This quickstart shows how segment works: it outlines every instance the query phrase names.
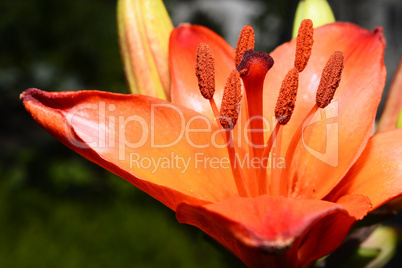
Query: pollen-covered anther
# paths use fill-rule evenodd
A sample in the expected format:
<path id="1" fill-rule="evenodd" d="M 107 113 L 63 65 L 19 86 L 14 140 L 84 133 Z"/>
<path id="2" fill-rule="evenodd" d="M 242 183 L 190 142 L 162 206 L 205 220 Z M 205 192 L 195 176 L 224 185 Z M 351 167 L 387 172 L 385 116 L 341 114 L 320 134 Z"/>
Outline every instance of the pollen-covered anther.
<path id="1" fill-rule="evenodd" d="M 202 95 L 205 99 L 212 99 L 214 95 L 215 91 L 215 64 L 214 57 L 210 48 L 206 43 L 201 43 L 198 47 L 197 54 L 196 65 L 195 69 L 199 88 Z"/>
<path id="2" fill-rule="evenodd" d="M 295 107 L 296 98 L 297 94 L 299 77 L 299 73 L 297 69 L 293 67 L 287 74 L 282 82 L 282 83 L 275 109 L 275 116 L 279 124 L 283 125 L 287 124 L 290 119 L 292 114 Z"/>
<path id="3" fill-rule="evenodd" d="M 241 61 L 243 56 L 243 53 L 247 50 L 254 49 L 255 40 L 255 36 L 254 31 L 252 27 L 248 25 L 246 25 L 242 28 L 237 44 L 235 54 L 235 63 L 236 68 L 237 68 Z"/>
<path id="4" fill-rule="evenodd" d="M 323 70 L 318 88 L 316 95 L 316 101 L 317 105 L 321 108 L 325 108 L 332 100 L 334 96 L 335 92 L 338 87 L 340 83 L 342 71 L 344 66 L 343 62 L 344 60 L 343 53 L 340 51 L 335 51 L 330 57 L 325 66 Z"/>
<path id="5" fill-rule="evenodd" d="M 226 83 L 224 90 L 220 111 L 219 121 L 223 128 L 228 129 L 233 129 L 238 119 L 240 110 L 240 102 L 242 97 L 241 90 L 240 76 L 238 70 L 234 69 L 229 76 Z"/>
<path id="6" fill-rule="evenodd" d="M 300 25 L 296 42 L 296 52 L 295 56 L 294 67 L 300 72 L 302 72 L 306 66 L 310 57 L 314 41 L 313 38 L 313 31 L 314 33 L 313 25 L 312 21 L 310 19 L 306 19 L 302 21 Z"/>

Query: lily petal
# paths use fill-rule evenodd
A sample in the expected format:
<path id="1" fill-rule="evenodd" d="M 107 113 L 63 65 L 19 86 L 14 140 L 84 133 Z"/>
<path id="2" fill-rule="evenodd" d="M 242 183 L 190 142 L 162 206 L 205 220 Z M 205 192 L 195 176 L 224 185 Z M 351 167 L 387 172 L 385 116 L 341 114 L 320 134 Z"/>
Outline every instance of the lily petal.
<path id="1" fill-rule="evenodd" d="M 224 168 L 217 164 L 202 161 L 208 158 L 221 159 L 227 157 L 226 149 L 219 149 L 214 146 L 202 146 L 211 144 L 211 133 L 217 129 L 216 125 L 203 116 L 185 108 L 176 106 L 168 102 L 141 95 L 126 95 L 95 91 L 48 93 L 33 88 L 24 92 L 21 97 L 25 107 L 31 114 L 38 124 L 67 146 L 90 160 L 122 177 L 143 191 L 149 194 L 174 210 L 179 202 L 186 202 L 197 204 L 203 204 L 226 199 L 237 195 L 229 164 Z M 221 137 L 216 135 L 216 143 L 222 143 Z M 195 163 L 197 155 L 201 162 Z M 189 161 L 187 168 L 183 161 Z M 166 166 L 160 166 L 163 161 Z"/>
<path id="2" fill-rule="evenodd" d="M 298 239 L 294 245 L 298 245 L 297 252 L 289 252 L 290 258 L 293 259 L 294 267 L 309 267 L 312 262 L 330 253 L 340 246 L 355 222 L 355 219 L 342 213 L 334 213 L 323 218 L 319 221 L 303 236 Z"/>
<path id="3" fill-rule="evenodd" d="M 335 213 L 323 218 L 318 222 L 307 232 L 294 243 L 297 250 L 297 252 L 289 252 L 289 255 L 294 255 L 293 258 L 300 267 L 308 267 L 308 264 L 328 254 L 338 247 L 341 244 L 355 222 L 361 219 L 372 209 L 372 205 L 368 197 L 360 195 L 346 195 L 337 200 L 337 203 L 347 210 L 347 215 L 344 213 Z M 311 239 L 312 236 L 318 239 Z"/>
<path id="4" fill-rule="evenodd" d="M 315 40 L 310 60 L 306 68 L 300 75 L 298 97 L 292 119 L 284 128 L 282 142 L 282 152 L 286 152 L 289 143 L 297 128 L 315 103 L 315 96 L 322 70 L 330 55 L 335 51 L 342 51 L 345 57 L 344 68 L 340 85 L 331 104 L 322 111 L 317 112 L 316 116 L 304 130 L 303 139 L 296 150 L 293 162 L 287 164 L 296 181 L 296 196 L 303 198 L 322 198 L 334 187 L 345 174 L 361 153 L 372 132 L 376 112 L 381 96 L 385 80 L 385 67 L 383 63 L 383 55 L 385 43 L 380 29 L 369 31 L 352 24 L 344 23 L 334 23 L 317 28 L 314 33 Z M 281 80 L 292 67 L 295 48 L 295 39 L 277 48 L 271 55 L 276 63 L 267 75 L 264 94 L 265 116 L 271 118 Z"/>
<path id="5" fill-rule="evenodd" d="M 360 194 L 369 197 L 373 205 L 373 210 L 385 203 L 401 195 L 402 193 L 402 161 L 402 130 L 398 129 L 396 130 L 382 132 L 371 137 L 364 151 L 355 164 L 336 188 L 331 193 L 326 199 L 329 200 L 335 200 L 340 196 L 351 194 Z"/>
<path id="6" fill-rule="evenodd" d="M 320 252 L 325 254 L 335 249 L 327 247 L 339 245 L 346 235 L 355 219 L 349 215 L 343 205 L 319 200 L 298 200 L 281 197 L 260 196 L 255 198 L 236 198 L 217 203 L 200 206 L 182 203 L 177 207 L 176 215 L 179 222 L 190 224 L 198 227 L 231 251 L 243 261 L 248 267 L 262 267 L 269 263 L 271 267 L 278 267 L 282 256 L 292 245 L 295 241 L 296 249 L 291 249 L 287 254 L 295 254 L 298 260 L 297 248 L 307 243 L 302 238 L 306 232 L 328 216 L 338 214 L 342 214 L 341 220 L 350 223 L 344 226 L 345 230 L 340 227 L 325 229 L 330 226 L 335 227 L 332 220 L 327 220 L 322 227 L 318 227 L 313 231 L 317 236 L 312 237 L 309 233 L 308 240 L 313 240 L 317 244 L 323 245 L 326 238 L 331 239 L 337 243 L 328 243 L 329 246 L 325 246 L 327 250 Z M 305 261 L 324 256 L 311 256 L 312 251 L 306 251 L 303 256 Z M 344 200 L 344 203 L 357 202 L 361 204 L 361 198 Z M 336 228 L 343 229 L 339 231 L 335 231 L 337 235 L 333 235 Z M 287 258 L 287 260 L 295 260 L 295 258 Z M 319 236 L 325 233 L 325 237 Z"/>
<path id="7" fill-rule="evenodd" d="M 170 79 L 168 61 L 168 44 L 169 36 L 173 26 L 162 0 L 119 0 L 117 9 L 120 47 L 125 70 L 126 76 L 131 93 L 139 93 L 163 99 L 170 99 Z"/>
<path id="8" fill-rule="evenodd" d="M 211 49 L 215 58 L 216 82 L 216 89 L 214 99 L 219 108 L 222 98 L 223 90 L 227 79 L 231 71 L 235 68 L 234 57 L 234 49 L 221 37 L 209 29 L 202 26 L 186 24 L 183 24 L 173 30 L 170 38 L 169 51 L 169 60 L 170 64 L 172 88 L 171 89 L 171 99 L 173 103 L 179 104 L 194 110 L 211 118 L 214 118 L 209 102 L 202 97 L 198 87 L 198 83 L 195 74 L 196 54 L 199 43 L 207 43 Z"/>

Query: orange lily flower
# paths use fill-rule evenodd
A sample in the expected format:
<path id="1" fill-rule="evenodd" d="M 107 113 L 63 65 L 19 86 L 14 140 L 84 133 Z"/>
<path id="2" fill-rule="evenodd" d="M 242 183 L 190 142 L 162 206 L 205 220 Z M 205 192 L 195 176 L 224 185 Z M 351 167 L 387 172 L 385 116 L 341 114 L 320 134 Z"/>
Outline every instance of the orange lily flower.
<path id="1" fill-rule="evenodd" d="M 235 50 L 216 34 L 202 26 L 182 25 L 171 32 L 169 50 L 171 82 L 171 102 L 142 95 L 125 95 L 94 91 L 62 92 L 50 93 L 31 88 L 21 95 L 25 108 L 42 127 L 67 146 L 92 161 L 125 179 L 175 211 L 179 222 L 194 225 L 212 237 L 238 257 L 249 267 L 307 267 L 339 246 L 354 223 L 376 208 L 402 194 L 402 164 L 402 129 L 383 132 L 371 137 L 375 116 L 385 81 L 385 67 L 383 63 L 384 41 L 381 29 L 369 31 L 348 23 L 333 23 L 314 30 L 314 43 L 307 66 L 294 68 L 295 62 L 296 39 L 280 46 L 270 54 L 275 63 L 266 55 L 238 50 L 243 57 L 241 62 L 235 62 Z M 339 82 L 334 99 L 325 109 L 316 107 L 316 93 L 326 61 L 336 51 L 342 51 L 344 59 L 341 79 L 329 84 L 332 74 L 321 79 L 330 87 Z M 233 130 L 221 127 L 213 117 L 225 115 L 237 122 Z M 294 114 L 277 116 L 278 121 L 291 119 L 286 125 L 268 127 L 275 112 L 281 109 Z M 194 68 L 197 64 L 197 76 L 214 75 L 215 82 L 198 83 Z M 239 74 L 242 78 L 245 98 L 240 102 L 241 111 L 239 115 Z M 298 89 L 296 107 L 294 102 L 288 103 L 295 92 L 286 95 L 286 90 Z M 244 50 L 252 48 L 253 43 L 246 33 Z M 214 97 L 208 101 L 200 93 L 200 88 Z M 196 54 L 200 43 L 206 43 L 211 50 L 203 49 Z M 263 120 L 248 121 L 253 115 L 262 115 Z M 285 106 L 275 110 L 278 97 Z M 233 71 L 236 65 L 241 66 L 239 72 Z M 338 58 L 334 64 L 343 64 Z M 220 113 L 215 107 L 223 106 Z M 329 63 L 331 72 L 335 67 Z"/>

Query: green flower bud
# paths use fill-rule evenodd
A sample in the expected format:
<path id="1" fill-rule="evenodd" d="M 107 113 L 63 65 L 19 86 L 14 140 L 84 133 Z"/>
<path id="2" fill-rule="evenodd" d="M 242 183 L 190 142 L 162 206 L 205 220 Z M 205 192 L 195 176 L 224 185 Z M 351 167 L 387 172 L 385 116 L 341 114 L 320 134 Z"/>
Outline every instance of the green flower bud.
<path id="1" fill-rule="evenodd" d="M 396 254 L 397 240 L 397 233 L 393 228 L 384 226 L 380 226 L 372 233 L 368 239 L 361 244 L 361 248 L 373 249 L 377 249 L 379 253 L 377 257 L 369 263 L 366 267 L 384 267 L 392 258 Z"/>
<path id="2" fill-rule="evenodd" d="M 294 24 L 293 29 L 292 38 L 296 37 L 298 33 L 298 29 L 302 20 L 305 19 L 311 19 L 315 28 L 325 24 L 335 22 L 335 18 L 330 6 L 326 0 L 301 0 L 298 5 L 295 16 Z"/>
<path id="3" fill-rule="evenodd" d="M 138 93 L 163 99 L 168 99 L 170 96 L 170 80 L 168 60 L 168 51 L 169 37 L 172 30 L 173 26 L 162 0 L 119 0 L 117 10 L 119 37 L 122 58 L 130 92 L 133 93 Z"/>
<path id="4" fill-rule="evenodd" d="M 402 108 L 398 116 L 396 124 L 396 128 L 402 128 Z"/>

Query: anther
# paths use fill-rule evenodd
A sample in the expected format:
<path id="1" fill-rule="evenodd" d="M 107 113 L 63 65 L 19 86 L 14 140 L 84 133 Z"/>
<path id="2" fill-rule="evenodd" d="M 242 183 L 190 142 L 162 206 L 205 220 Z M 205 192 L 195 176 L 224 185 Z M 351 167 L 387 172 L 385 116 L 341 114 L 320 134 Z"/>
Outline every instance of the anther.
<path id="1" fill-rule="evenodd" d="M 282 82 L 282 83 L 275 109 L 275 116 L 279 124 L 283 125 L 287 124 L 290 119 L 292 114 L 295 107 L 295 103 L 297 94 L 299 75 L 297 68 L 292 68 L 287 74 Z"/>
<path id="2" fill-rule="evenodd" d="M 295 56 L 294 67 L 300 72 L 302 72 L 306 66 L 310 57 L 314 41 L 313 38 L 313 31 L 314 33 L 313 25 L 312 21 L 310 19 L 306 19 L 302 21 L 298 31 L 298 34 L 296 42 L 296 52 Z"/>
<path id="3" fill-rule="evenodd" d="M 344 58 L 342 51 L 335 51 L 330 57 L 325 66 L 323 70 L 318 88 L 316 95 L 316 101 L 317 105 L 321 108 L 325 108 L 332 100 L 336 90 L 338 88 L 341 78 L 342 71 L 344 66 L 343 63 Z"/>
<path id="4" fill-rule="evenodd" d="M 233 129 L 236 123 L 239 116 L 240 108 L 240 102 L 242 97 L 241 90 L 240 76 L 238 70 L 234 69 L 229 76 L 226 84 L 224 90 L 220 111 L 219 121 L 223 128 L 228 129 Z"/>
<path id="5" fill-rule="evenodd" d="M 198 79 L 198 84 L 200 91 L 202 95 L 205 99 L 212 99 L 215 92 L 215 63 L 213 55 L 211 50 L 209 46 L 205 43 L 201 43 L 198 47 L 197 54 L 196 67 L 195 67 L 197 79 Z"/>
<path id="6" fill-rule="evenodd" d="M 243 56 L 243 53 L 247 50 L 254 49 L 255 39 L 255 37 L 254 32 L 252 27 L 248 25 L 246 25 L 242 28 L 237 44 L 235 54 L 235 63 L 236 68 L 237 68 L 241 61 Z"/>

